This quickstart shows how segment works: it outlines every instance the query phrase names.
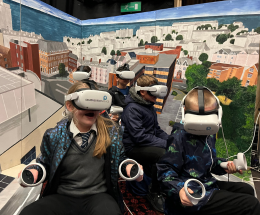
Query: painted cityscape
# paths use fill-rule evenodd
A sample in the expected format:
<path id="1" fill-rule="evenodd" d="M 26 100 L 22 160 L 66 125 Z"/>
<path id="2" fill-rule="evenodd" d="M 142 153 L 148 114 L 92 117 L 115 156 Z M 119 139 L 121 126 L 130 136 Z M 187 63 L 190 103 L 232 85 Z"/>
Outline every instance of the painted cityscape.
<path id="1" fill-rule="evenodd" d="M 136 77 L 130 83 L 131 87 L 142 74 L 152 74 L 158 79 L 159 83 L 168 86 L 167 96 L 163 99 L 157 99 L 155 106 L 157 111 L 159 124 L 169 134 L 173 124 L 181 121 L 180 103 L 185 94 L 195 86 L 202 85 L 209 87 L 219 98 L 224 109 L 223 124 L 224 130 L 229 150 L 232 155 L 247 149 L 251 142 L 253 133 L 256 89 L 259 66 L 260 20 L 260 0 L 249 1 L 239 0 L 190 6 L 122 16 L 82 21 L 68 15 L 38 0 L 22 0 L 22 17 L 20 21 L 20 0 L 0 0 L 0 154 L 1 171 L 4 171 L 21 164 L 27 164 L 38 155 L 43 132 L 46 127 L 53 125 L 62 118 L 61 114 L 66 92 L 74 82 L 72 75 L 80 65 L 87 65 L 91 67 L 92 73 L 91 79 L 97 82 L 100 90 L 107 90 L 116 84 L 115 71 L 118 67 L 126 63 L 130 65 L 130 70 L 135 71 Z M 217 150 L 220 156 L 226 157 L 221 131 L 217 135 Z M 11 150 L 16 152 L 10 157 L 7 153 Z M 33 135 L 35 143 L 30 143 Z M 250 163 L 250 154 L 246 156 Z M 203 11 L 211 11 L 210 15 Z"/>

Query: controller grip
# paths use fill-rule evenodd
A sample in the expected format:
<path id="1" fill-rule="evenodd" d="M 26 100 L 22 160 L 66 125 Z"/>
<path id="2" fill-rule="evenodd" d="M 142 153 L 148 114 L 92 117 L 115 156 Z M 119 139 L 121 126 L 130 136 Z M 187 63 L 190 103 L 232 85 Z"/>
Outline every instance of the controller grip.
<path id="1" fill-rule="evenodd" d="M 227 169 L 227 166 L 228 162 L 223 162 L 219 164 L 221 165 L 220 166 L 225 169 Z"/>

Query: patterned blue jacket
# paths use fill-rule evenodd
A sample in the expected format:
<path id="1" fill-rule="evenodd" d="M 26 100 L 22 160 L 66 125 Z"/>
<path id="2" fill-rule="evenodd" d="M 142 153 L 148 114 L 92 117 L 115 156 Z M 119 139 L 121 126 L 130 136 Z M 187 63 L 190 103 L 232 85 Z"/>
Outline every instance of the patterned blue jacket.
<path id="1" fill-rule="evenodd" d="M 157 164 L 158 174 L 158 180 L 160 181 L 161 191 L 166 195 L 165 208 L 165 214 L 188 214 L 199 210 L 210 198 L 214 190 L 218 190 L 216 179 L 212 177 L 211 172 L 217 175 L 222 175 L 227 173 L 221 168 L 219 164 L 226 159 L 216 158 L 216 152 L 215 145 L 216 139 L 215 135 L 205 136 L 199 136 L 190 134 L 185 131 L 183 125 L 179 124 L 175 125 L 168 140 L 168 148 L 165 155 L 160 160 Z M 206 191 L 206 195 L 196 206 L 188 207 L 182 206 L 179 196 L 179 191 L 183 188 L 185 181 L 192 178 L 198 179 L 204 184 Z M 201 190 L 199 186 L 194 186 L 195 184 L 191 188 L 194 192 Z"/>
<path id="2" fill-rule="evenodd" d="M 40 149 L 42 154 L 36 159 L 37 162 L 42 164 L 46 169 L 47 176 L 46 177 L 47 184 L 41 196 L 42 197 L 52 194 L 56 193 L 59 183 L 60 174 L 60 170 L 59 166 L 61 162 L 65 156 L 73 140 L 73 134 L 69 130 L 70 121 L 64 119 L 57 123 L 57 127 L 49 129 L 45 132 Z M 122 138 L 123 130 L 121 127 L 113 127 L 109 130 L 111 141 L 111 146 L 107 149 L 107 153 L 104 155 L 105 159 L 105 171 L 106 183 L 108 191 L 107 192 L 112 196 L 113 196 L 118 203 L 123 214 L 124 211 L 124 207 L 122 195 L 119 189 L 118 184 L 118 180 L 119 176 L 118 171 L 119 164 L 126 159 L 122 142 Z"/>

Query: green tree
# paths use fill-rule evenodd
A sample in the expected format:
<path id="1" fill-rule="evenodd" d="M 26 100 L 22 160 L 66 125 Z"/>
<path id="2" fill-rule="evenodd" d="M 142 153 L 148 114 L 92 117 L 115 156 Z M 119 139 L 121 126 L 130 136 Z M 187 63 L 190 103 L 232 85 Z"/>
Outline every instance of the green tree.
<path id="1" fill-rule="evenodd" d="M 171 34 L 167 34 L 165 38 L 166 41 L 174 40 L 173 39 Z"/>
<path id="2" fill-rule="evenodd" d="M 185 49 L 181 48 L 181 52 L 182 51 Z"/>
<path id="3" fill-rule="evenodd" d="M 210 28 L 212 29 L 212 25 L 211 24 L 207 24 L 203 27 L 207 30 Z"/>
<path id="4" fill-rule="evenodd" d="M 183 36 L 182 35 L 178 35 L 176 38 L 176 40 L 183 40 Z"/>
<path id="5" fill-rule="evenodd" d="M 186 85 L 187 83 L 187 91 L 189 91 L 193 88 L 197 86 L 206 86 L 207 80 L 207 75 L 209 71 L 210 70 L 205 67 L 206 66 L 200 65 L 192 64 L 194 65 L 189 66 L 186 71 L 185 74 L 185 76 L 187 80 Z"/>
<path id="6" fill-rule="evenodd" d="M 209 60 L 208 59 L 208 54 L 204 53 L 202 53 L 201 55 L 200 53 L 199 59 L 201 62 Z"/>
<path id="7" fill-rule="evenodd" d="M 229 37 L 225 34 L 221 34 L 217 36 L 216 40 L 219 44 L 223 44 L 228 38 Z"/>
<path id="8" fill-rule="evenodd" d="M 210 68 L 211 66 L 211 62 L 207 61 L 203 61 L 202 64 L 204 66 L 207 68 Z"/>
<path id="9" fill-rule="evenodd" d="M 113 55 L 111 56 L 115 55 L 115 51 L 113 50 L 111 50 L 110 55 Z"/>
<path id="10" fill-rule="evenodd" d="M 175 33 L 175 30 L 172 30 L 172 34 Z"/>
<path id="11" fill-rule="evenodd" d="M 220 81 L 214 78 L 208 78 L 207 81 L 206 88 L 207 86 L 210 90 L 215 91 L 218 89 L 221 83 L 219 82 Z"/>
<path id="12" fill-rule="evenodd" d="M 74 43 L 71 44 L 74 45 Z"/>
<path id="13" fill-rule="evenodd" d="M 236 39 L 231 39 L 230 42 L 232 44 L 234 44 L 235 40 Z"/>
<path id="14" fill-rule="evenodd" d="M 202 31 L 205 27 L 205 25 L 201 25 L 201 29 Z"/>
<path id="15" fill-rule="evenodd" d="M 260 27 L 256 27 L 258 28 L 254 29 L 254 32 L 258 32 L 256 33 L 260 34 Z"/>
<path id="16" fill-rule="evenodd" d="M 103 47 L 101 53 L 104 53 L 106 55 L 107 54 L 107 50 L 106 47 Z"/>
<path id="17" fill-rule="evenodd" d="M 188 55 L 188 51 L 186 50 L 182 51 L 184 52 L 184 55 Z"/>
<path id="18" fill-rule="evenodd" d="M 143 38 L 142 40 L 141 38 L 139 45 L 139 46 L 143 46 L 144 44 Z"/>
<path id="19" fill-rule="evenodd" d="M 239 28 L 239 26 L 237 25 L 230 24 L 228 27 L 228 29 L 232 32 Z"/>
<path id="20" fill-rule="evenodd" d="M 231 34 L 230 37 L 231 38 L 233 38 L 235 36 Z"/>
<path id="21" fill-rule="evenodd" d="M 119 55 L 120 57 L 121 53 L 118 49 L 116 53 L 118 57 Z"/>
<path id="22" fill-rule="evenodd" d="M 151 39 L 151 43 L 156 43 L 158 40 L 157 36 L 152 36 Z"/>
<path id="23" fill-rule="evenodd" d="M 197 30 L 201 30 L 201 26 L 199 26 L 198 25 Z"/>
<path id="24" fill-rule="evenodd" d="M 240 80 L 235 77 L 231 78 L 230 78 L 227 80 L 222 82 L 220 86 L 216 92 L 216 95 L 223 95 L 232 100 L 233 100 L 235 96 L 241 88 L 241 80 Z"/>
<path id="25" fill-rule="evenodd" d="M 65 64 L 63 63 L 59 63 L 58 70 L 59 68 L 59 75 L 62 77 L 66 75 L 65 66 Z"/>
<path id="26" fill-rule="evenodd" d="M 213 27 L 214 30 L 216 30 L 216 27 Z"/>
<path id="27" fill-rule="evenodd" d="M 145 41 L 145 45 L 148 44 L 148 41 Z"/>
<path id="28" fill-rule="evenodd" d="M 89 44 L 93 41 L 90 39 L 86 42 Z"/>
<path id="29" fill-rule="evenodd" d="M 85 41 L 82 41 L 82 44 L 85 44 Z"/>
<path id="30" fill-rule="evenodd" d="M 70 42 L 70 40 L 71 39 L 67 38 L 67 41 Z"/>
<path id="31" fill-rule="evenodd" d="M 225 24 L 220 24 L 218 27 L 218 29 L 221 29 L 224 25 Z"/>
<path id="32" fill-rule="evenodd" d="M 79 41 L 77 45 L 81 45 L 81 43 Z"/>

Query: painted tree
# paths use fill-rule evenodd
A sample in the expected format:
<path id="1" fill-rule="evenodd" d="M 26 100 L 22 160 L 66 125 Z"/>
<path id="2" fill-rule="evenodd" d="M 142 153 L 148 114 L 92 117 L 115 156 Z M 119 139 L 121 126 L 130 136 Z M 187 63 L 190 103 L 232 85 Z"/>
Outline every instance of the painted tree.
<path id="1" fill-rule="evenodd" d="M 206 88 L 207 86 L 210 90 L 215 91 L 218 89 L 221 83 L 219 82 L 220 81 L 214 78 L 208 78 L 207 81 Z"/>
<path id="2" fill-rule="evenodd" d="M 221 29 L 224 25 L 225 24 L 220 24 L 218 27 L 218 29 Z"/>
<path id="3" fill-rule="evenodd" d="M 254 29 L 254 32 L 258 32 L 256 33 L 260 34 L 260 27 L 256 27 L 258 28 Z"/>
<path id="4" fill-rule="evenodd" d="M 118 57 L 119 55 L 120 57 L 121 53 L 118 49 L 116 53 Z"/>
<path id="5" fill-rule="evenodd" d="M 71 39 L 67 38 L 67 41 L 70 42 L 70 40 Z"/>
<path id="6" fill-rule="evenodd" d="M 217 36 L 216 40 L 219 44 L 223 44 L 228 38 L 228 35 L 224 34 L 221 34 Z"/>
<path id="7" fill-rule="evenodd" d="M 202 64 L 204 66 L 207 68 L 210 68 L 211 64 L 211 62 L 207 61 L 203 61 Z"/>
<path id="8" fill-rule="evenodd" d="M 142 40 L 141 38 L 139 45 L 139 46 L 143 46 L 144 44 L 143 38 Z"/>
<path id="9" fill-rule="evenodd" d="M 187 80 L 187 91 L 189 91 L 195 87 L 198 86 L 206 86 L 207 80 L 207 75 L 209 71 L 210 70 L 205 67 L 206 66 L 200 65 L 193 64 L 188 67 L 185 73 L 185 76 Z"/>
<path id="10" fill-rule="evenodd" d="M 174 40 L 173 39 L 171 34 L 167 34 L 165 38 L 166 41 Z"/>
<path id="11" fill-rule="evenodd" d="M 212 25 L 210 24 L 206 24 L 204 27 L 207 31 L 209 28 L 212 29 Z"/>
<path id="12" fill-rule="evenodd" d="M 85 41 L 82 41 L 82 44 L 85 44 Z"/>
<path id="13" fill-rule="evenodd" d="M 203 53 L 199 56 L 199 60 L 202 62 L 209 60 L 208 59 L 208 54 L 204 53 Z"/>
<path id="14" fill-rule="evenodd" d="M 185 56 L 188 55 L 188 51 L 186 50 L 183 51 Z"/>
<path id="15" fill-rule="evenodd" d="M 176 40 L 183 40 L 183 36 L 182 35 L 178 35 L 176 38 Z"/>
<path id="16" fill-rule="evenodd" d="M 175 33 L 175 30 L 172 30 L 172 34 Z"/>
<path id="17" fill-rule="evenodd" d="M 228 27 L 228 29 L 232 32 L 239 28 L 239 26 L 238 25 L 230 24 Z"/>
<path id="18" fill-rule="evenodd" d="M 234 44 L 235 40 L 236 39 L 231 39 L 230 42 L 232 44 Z"/>
<path id="19" fill-rule="evenodd" d="M 104 53 L 106 55 L 107 54 L 107 50 L 106 47 L 103 47 L 101 53 Z"/>
<path id="20" fill-rule="evenodd" d="M 145 45 L 148 44 L 148 41 L 145 41 Z"/>
<path id="21" fill-rule="evenodd" d="M 115 50 L 111 50 L 110 55 L 113 55 L 111 56 L 115 55 Z"/>
<path id="22" fill-rule="evenodd" d="M 89 44 L 93 41 L 90 39 L 86 42 Z"/>
<path id="23" fill-rule="evenodd" d="M 152 36 L 151 39 L 151 43 L 156 43 L 158 40 L 157 36 Z"/>
<path id="24" fill-rule="evenodd" d="M 59 75 L 62 77 L 66 75 L 65 66 L 65 64 L 64 63 L 60 63 L 58 67 L 59 71 Z"/>

